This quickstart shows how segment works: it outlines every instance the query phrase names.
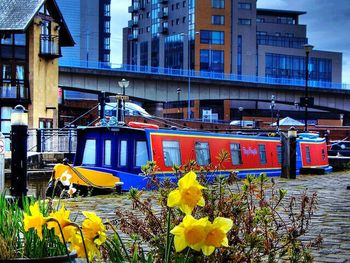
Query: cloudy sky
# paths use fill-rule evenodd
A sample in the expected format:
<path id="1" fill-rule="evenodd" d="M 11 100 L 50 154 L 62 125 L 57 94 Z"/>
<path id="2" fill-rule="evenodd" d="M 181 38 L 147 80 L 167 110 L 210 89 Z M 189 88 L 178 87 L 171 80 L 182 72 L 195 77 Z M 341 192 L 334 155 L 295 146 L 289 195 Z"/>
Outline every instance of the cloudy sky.
<path id="1" fill-rule="evenodd" d="M 309 43 L 315 46 L 315 49 L 342 52 L 343 54 L 343 83 L 350 83 L 350 0 L 258 0 L 258 7 L 262 8 L 283 9 L 291 10 L 306 11 L 306 15 L 301 16 L 300 23 L 307 25 Z M 111 39 L 111 63 L 122 63 L 122 28 L 126 26 L 130 17 L 128 13 L 128 7 L 131 3 L 131 0 L 112 0 L 112 17 L 111 30 L 112 34 Z"/>

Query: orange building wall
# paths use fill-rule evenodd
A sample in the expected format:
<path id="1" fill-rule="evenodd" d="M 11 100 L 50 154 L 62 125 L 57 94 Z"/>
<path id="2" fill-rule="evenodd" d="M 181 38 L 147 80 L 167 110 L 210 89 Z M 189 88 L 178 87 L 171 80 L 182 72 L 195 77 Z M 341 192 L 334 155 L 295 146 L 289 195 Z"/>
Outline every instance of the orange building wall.
<path id="1" fill-rule="evenodd" d="M 230 62 L 231 38 L 231 1 L 227 0 L 225 2 L 225 9 L 219 9 L 211 8 L 212 5 L 211 0 L 197 0 L 196 2 L 195 21 L 196 19 L 195 26 L 196 24 L 195 31 L 200 33 L 200 30 L 205 30 L 224 31 L 224 45 L 200 44 L 200 37 L 195 38 L 195 70 L 200 70 L 200 49 L 215 50 L 224 50 L 224 73 L 230 73 L 230 68 L 231 60 Z M 212 15 L 225 15 L 225 25 L 211 25 Z"/>

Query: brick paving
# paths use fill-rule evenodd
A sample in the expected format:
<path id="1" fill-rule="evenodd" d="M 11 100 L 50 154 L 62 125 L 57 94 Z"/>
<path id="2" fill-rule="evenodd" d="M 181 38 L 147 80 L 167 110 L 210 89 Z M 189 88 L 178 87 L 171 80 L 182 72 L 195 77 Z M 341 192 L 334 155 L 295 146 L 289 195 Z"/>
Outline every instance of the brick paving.
<path id="1" fill-rule="evenodd" d="M 300 195 L 306 188 L 310 193 L 317 192 L 318 196 L 318 208 L 313 218 L 308 237 L 317 237 L 320 233 L 324 240 L 320 249 L 313 252 L 315 258 L 315 262 L 350 262 L 350 190 L 346 190 L 348 185 L 350 188 L 350 171 L 348 172 L 342 172 L 325 175 L 307 175 L 298 177 L 296 180 L 288 180 L 279 178 L 275 178 L 278 188 L 283 188 L 288 190 L 288 196 L 292 195 Z M 122 207 L 131 208 L 130 201 L 125 194 L 121 196 L 103 196 L 83 198 L 78 197 L 74 199 L 68 200 L 66 205 L 76 211 L 87 209 L 96 211 L 96 213 L 106 219 L 115 217 L 114 211 L 117 206 Z"/>

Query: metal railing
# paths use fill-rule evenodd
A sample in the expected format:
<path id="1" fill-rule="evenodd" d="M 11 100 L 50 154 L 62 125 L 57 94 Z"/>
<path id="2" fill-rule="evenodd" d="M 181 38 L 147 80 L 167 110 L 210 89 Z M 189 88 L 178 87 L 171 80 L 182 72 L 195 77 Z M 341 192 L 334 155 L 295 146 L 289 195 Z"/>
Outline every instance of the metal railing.
<path id="1" fill-rule="evenodd" d="M 59 37 L 55 35 L 49 35 L 41 34 L 40 39 L 40 55 L 43 56 L 52 56 L 56 57 L 60 55 L 59 48 Z"/>
<path id="2" fill-rule="evenodd" d="M 89 69 L 98 69 L 114 71 L 127 72 L 157 75 L 174 76 L 178 77 L 219 80 L 238 82 L 254 83 L 272 85 L 294 86 L 305 87 L 305 79 L 297 79 L 279 78 L 244 75 L 230 74 L 213 72 L 178 69 L 156 67 L 120 64 L 93 61 L 71 60 L 64 60 L 64 59 L 59 62 L 60 67 L 84 68 Z M 330 82 L 309 80 L 309 87 L 314 88 L 338 90 L 350 90 L 350 84 L 340 83 L 334 83 Z"/>
<path id="3" fill-rule="evenodd" d="M 76 151 L 77 141 L 77 132 L 75 128 L 70 128 L 66 129 L 28 129 L 28 150 L 29 152 L 33 151 L 38 152 L 62 152 L 73 153 Z"/>

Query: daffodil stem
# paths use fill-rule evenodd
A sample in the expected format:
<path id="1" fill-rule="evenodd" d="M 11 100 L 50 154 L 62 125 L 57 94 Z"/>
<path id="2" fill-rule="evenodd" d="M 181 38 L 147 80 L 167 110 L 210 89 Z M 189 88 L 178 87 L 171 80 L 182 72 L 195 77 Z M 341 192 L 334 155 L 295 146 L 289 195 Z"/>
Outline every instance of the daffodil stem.
<path id="1" fill-rule="evenodd" d="M 109 225 L 113 231 L 117 236 L 121 245 L 126 256 L 128 260 L 128 262 L 131 262 L 131 260 L 127 251 L 123 242 L 120 237 L 120 236 L 113 225 L 109 222 L 107 222 L 103 224 L 108 225 Z"/>
<path id="2" fill-rule="evenodd" d="M 189 257 L 190 247 L 188 247 L 185 258 L 183 263 L 187 263 L 188 257 Z"/>
<path id="3" fill-rule="evenodd" d="M 170 236 L 170 225 L 171 213 L 169 208 L 168 207 L 167 216 L 167 231 L 166 244 L 165 263 L 169 263 L 170 261 L 171 248 L 172 242 L 172 238 Z"/>
<path id="4" fill-rule="evenodd" d="M 58 227 L 59 227 L 60 233 L 62 237 L 62 239 L 66 252 L 69 262 L 71 263 L 71 260 L 68 248 L 66 242 L 66 240 L 65 240 L 62 228 L 59 222 L 54 218 L 50 218 L 45 222 L 53 222 L 57 223 Z"/>

